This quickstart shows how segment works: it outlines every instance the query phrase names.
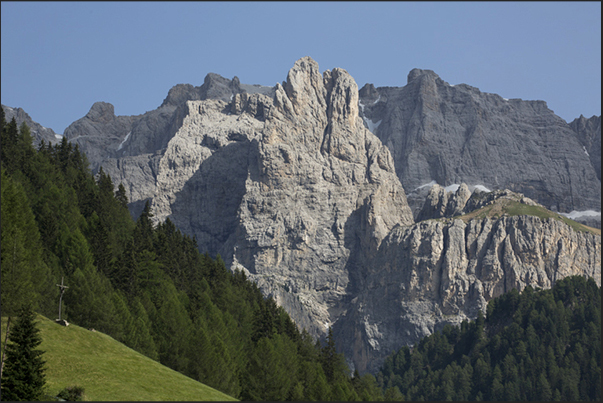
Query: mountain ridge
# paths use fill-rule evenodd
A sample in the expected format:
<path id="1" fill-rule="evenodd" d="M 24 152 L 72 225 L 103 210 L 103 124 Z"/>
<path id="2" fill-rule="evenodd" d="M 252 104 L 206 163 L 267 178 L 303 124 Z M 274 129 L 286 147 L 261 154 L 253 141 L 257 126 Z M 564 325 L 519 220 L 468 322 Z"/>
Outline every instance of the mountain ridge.
<path id="1" fill-rule="evenodd" d="M 477 88 L 464 84 L 451 86 L 431 70 L 414 69 L 409 73 L 407 86 L 375 88 L 370 86 L 360 90 L 363 116 L 373 122 L 381 122 L 374 132 L 390 150 L 395 161 L 397 173 L 405 189 L 413 189 L 434 180 L 442 186 L 464 183 L 482 185 L 490 189 L 508 189 L 521 193 L 556 211 L 586 210 L 591 209 L 600 211 L 600 171 L 585 153 L 579 136 L 595 146 L 598 137 L 600 145 L 600 126 L 597 137 L 595 127 L 589 126 L 590 131 L 581 135 L 548 108 L 545 101 L 526 101 L 518 99 L 505 99 L 496 94 L 482 93 Z M 422 207 L 422 201 L 412 206 L 415 213 Z"/>
<path id="2" fill-rule="evenodd" d="M 300 328 L 308 328 L 314 337 L 322 337 L 331 326 L 351 365 L 361 372 L 374 371 L 389 352 L 432 331 L 435 327 L 473 317 L 498 291 L 529 284 L 548 288 L 558 278 L 577 273 L 600 279 L 600 234 L 576 234 L 568 225 L 535 218 L 500 217 L 470 221 L 422 221 L 430 214 L 460 212 L 471 196 L 465 184 L 458 196 L 429 197 L 429 186 L 423 195 L 409 197 L 403 179 L 410 178 L 410 190 L 432 181 L 444 187 L 458 182 L 489 185 L 489 167 L 502 176 L 505 170 L 488 165 L 499 145 L 483 140 L 506 121 L 492 111 L 506 110 L 512 116 L 524 116 L 521 125 L 513 127 L 530 139 L 538 158 L 524 158 L 525 146 L 514 149 L 519 168 L 537 162 L 510 190 L 556 209 L 589 207 L 600 211 L 600 182 L 576 132 L 581 130 L 584 144 L 596 144 L 596 124 L 577 123 L 575 131 L 553 114 L 543 101 L 506 100 L 467 85 L 449 86 L 432 71 L 415 69 L 409 73 L 407 87 L 359 87 L 345 70 L 338 68 L 320 73 L 317 63 L 308 57 L 297 60 L 284 82 L 273 87 L 256 87 L 253 94 L 237 81 L 208 75 L 202 87 L 176 85 L 158 109 L 135 117 L 115 117 L 105 105 L 94 105 L 89 115 L 67 129 L 65 135 L 84 150 L 91 149 L 92 168 L 102 166 L 116 184 L 124 183 L 134 216 L 148 200 L 158 223 L 168 217 L 184 232 L 195 236 L 200 250 L 221 255 L 232 269 L 241 269 L 290 313 Z M 546 143 L 559 128 L 573 151 L 563 151 L 563 142 Z M 477 145 L 475 157 L 462 158 L 449 151 L 460 144 L 465 142 L 464 155 L 471 156 L 473 142 Z M 545 250 L 535 250 L 534 237 L 556 240 Z M 561 180 L 547 181 L 550 163 Z M 569 193 L 553 185 L 558 182 L 571 185 Z M 417 217 L 429 201 L 432 208 L 424 217 Z M 592 188 L 580 199 L 580 193 L 589 183 Z M 580 180 L 574 168 L 589 174 Z M 411 290 L 412 300 L 402 290 Z"/>

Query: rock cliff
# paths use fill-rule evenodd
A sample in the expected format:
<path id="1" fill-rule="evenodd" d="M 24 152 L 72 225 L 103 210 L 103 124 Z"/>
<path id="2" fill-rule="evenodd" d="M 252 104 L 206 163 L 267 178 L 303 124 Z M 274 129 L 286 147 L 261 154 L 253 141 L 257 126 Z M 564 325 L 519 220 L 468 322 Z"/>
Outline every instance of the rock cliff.
<path id="1" fill-rule="evenodd" d="M 233 269 L 241 269 L 290 313 L 299 326 L 320 337 L 331 325 L 351 365 L 361 372 L 376 370 L 387 354 L 405 344 L 412 343 L 441 326 L 474 317 L 487 301 L 510 287 L 536 286 L 549 287 L 556 279 L 571 274 L 592 275 L 600 284 L 600 236 L 576 233 L 565 224 L 525 216 L 448 223 L 430 220 L 415 224 L 388 149 L 364 126 L 356 83 L 345 70 L 337 69 L 320 74 L 316 63 L 308 57 L 296 62 L 283 83 L 264 93 L 237 93 L 230 97 L 187 101 L 181 107 L 179 128 L 169 136 L 164 148 L 155 153 L 152 173 L 147 174 L 153 190 L 148 193 L 157 221 L 169 217 L 179 228 L 197 238 L 201 250 L 220 254 Z M 482 206 L 496 196 L 480 198 L 482 204 L 472 201 L 468 187 L 463 183 L 453 195 L 437 185 L 431 188 L 432 212 L 426 207 L 423 218 L 451 217 Z M 132 174 L 118 165 L 133 159 L 121 158 L 106 170 L 118 181 L 132 182 Z M 493 194 L 503 196 L 513 192 L 501 191 Z"/>
<path id="2" fill-rule="evenodd" d="M 580 142 L 583 146 L 584 152 L 589 158 L 600 181 L 601 179 L 601 116 L 593 116 L 589 119 L 587 119 L 582 115 L 570 123 L 570 126 L 576 133 Z"/>
<path id="3" fill-rule="evenodd" d="M 478 189 L 474 189 L 472 193 L 466 184 L 462 183 L 455 192 L 449 191 L 436 184 L 431 187 L 418 217 L 418 221 L 441 218 L 451 218 L 469 213 L 491 204 L 500 199 L 516 200 L 520 203 L 531 206 L 539 206 L 539 204 L 519 193 L 513 192 L 507 189 L 488 192 Z"/>
<path id="4" fill-rule="evenodd" d="M 465 319 L 475 319 L 478 308 L 484 312 L 488 301 L 513 288 L 521 290 L 528 284 L 533 287 L 550 288 L 556 280 L 571 275 L 593 276 L 597 284 L 601 285 L 601 236 L 590 233 L 575 231 L 563 222 L 552 219 L 544 220 L 530 216 L 514 216 L 491 219 L 472 220 L 466 223 L 459 219 L 449 221 L 427 220 L 411 226 L 397 226 L 384 240 L 371 265 L 365 268 L 363 286 L 350 302 L 345 313 L 334 327 L 334 332 L 346 355 L 361 373 L 366 370 L 375 372 L 390 352 L 412 343 L 447 324 L 458 324 Z"/>
<path id="5" fill-rule="evenodd" d="M 574 126 L 581 134 L 577 135 L 564 120 L 554 114 L 543 101 L 526 101 L 518 99 L 505 99 L 495 94 L 484 93 L 466 84 L 450 85 L 431 70 L 413 69 L 408 75 L 405 87 L 375 87 L 368 84 L 360 90 L 361 114 L 366 124 L 391 151 L 399 179 L 408 192 L 433 181 L 442 186 L 464 183 L 471 185 L 482 185 L 489 189 L 509 189 L 523 194 L 554 210 L 568 213 L 573 210 L 601 210 L 600 157 L 600 116 L 598 136 L 591 129 L 596 123 L 574 122 Z M 422 198 L 408 197 L 415 214 L 422 208 Z M 596 151 L 585 153 L 591 144 Z"/>
<path id="6" fill-rule="evenodd" d="M 115 116 L 113 104 L 103 102 L 98 102 L 93 105 L 87 115 L 73 123 L 65 131 L 65 136 L 73 143 L 79 144 L 82 151 L 87 153 L 93 173 L 107 160 L 132 156 L 135 157 L 164 151 L 168 142 L 180 127 L 184 116 L 187 112 L 186 101 L 213 99 L 228 101 L 236 94 L 241 92 L 254 93 L 270 93 L 273 88 L 241 84 L 236 76 L 231 81 L 214 73 L 209 73 L 205 78 L 203 85 L 196 87 L 189 84 L 178 84 L 170 89 L 167 96 L 158 108 L 140 115 L 130 116 Z"/>
<path id="7" fill-rule="evenodd" d="M 179 84 L 171 88 L 163 102 L 157 109 L 135 116 L 115 116 L 113 105 L 103 102 L 95 103 L 86 116 L 71 124 L 65 131 L 65 136 L 73 143 L 79 144 L 81 150 L 87 154 L 92 172 L 97 172 L 101 166 L 110 173 L 115 183 L 123 182 L 128 192 L 132 213 L 137 216 L 146 202 L 156 195 L 156 178 L 161 157 L 166 151 L 168 143 L 182 126 L 184 118 L 188 113 L 187 101 L 212 99 L 227 102 L 237 93 L 250 93 L 271 94 L 274 90 L 270 87 L 241 84 L 236 76 L 231 80 L 210 72 L 205 78 L 203 85 L 196 87 L 189 84 Z"/>

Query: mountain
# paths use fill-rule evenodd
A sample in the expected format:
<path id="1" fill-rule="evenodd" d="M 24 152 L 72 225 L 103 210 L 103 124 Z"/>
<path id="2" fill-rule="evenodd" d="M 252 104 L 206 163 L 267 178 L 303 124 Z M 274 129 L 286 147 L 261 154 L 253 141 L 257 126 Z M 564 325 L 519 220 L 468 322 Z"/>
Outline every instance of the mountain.
<path id="1" fill-rule="evenodd" d="M 360 91 L 361 112 L 365 122 L 391 151 L 400 181 L 409 192 L 433 181 L 444 187 L 455 184 L 481 185 L 489 189 L 507 189 L 524 194 L 554 211 L 567 212 L 574 210 L 601 210 L 600 161 L 600 118 L 593 117 L 588 125 L 583 117 L 569 125 L 549 109 L 544 101 L 526 101 L 518 99 L 505 99 L 496 94 L 484 93 L 466 84 L 450 85 L 431 70 L 414 69 L 408 74 L 406 87 L 375 87 L 368 83 Z M 421 208 L 421 201 L 412 206 L 415 212 Z"/>
<path id="2" fill-rule="evenodd" d="M 203 86 L 195 87 L 189 84 L 180 84 L 173 87 L 169 92 L 166 98 L 158 108 L 141 115 L 131 116 L 115 116 L 113 105 L 103 102 L 98 102 L 93 105 L 87 115 L 70 125 L 65 131 L 65 135 L 70 142 L 79 144 L 81 150 L 87 154 L 91 163 L 91 169 L 96 172 L 105 158 L 117 158 L 127 156 L 137 156 L 155 152 L 165 148 L 169 140 L 179 128 L 185 113 L 184 106 L 188 100 L 220 99 L 227 102 L 235 94 L 242 92 L 252 93 L 257 92 L 271 92 L 271 88 L 258 86 L 242 85 L 236 76 L 231 81 L 216 74 L 211 73 L 206 76 Z"/>
<path id="3" fill-rule="evenodd" d="M 273 87 L 250 86 L 209 73 L 202 86 L 176 85 L 156 110 L 132 117 L 115 116 L 111 104 L 95 103 L 88 114 L 67 128 L 64 135 L 88 154 L 93 171 L 102 167 L 116 185 L 123 182 L 135 216 L 149 200 L 157 223 L 168 218 L 182 231 L 196 238 L 200 251 L 221 256 L 229 267 L 242 270 L 267 295 L 272 295 L 300 326 L 316 337 L 323 337 L 329 327 L 353 369 L 375 372 L 389 352 L 416 341 L 445 324 L 475 317 L 489 300 L 514 287 L 549 287 L 558 279 L 571 275 L 592 276 L 600 286 L 600 231 L 572 226 L 542 205 L 560 210 L 591 209 L 600 211 L 600 182 L 577 132 L 539 101 L 506 100 L 465 85 L 452 87 L 428 70 L 412 70 L 405 88 L 364 86 L 360 92 L 353 78 L 340 67 L 320 74 L 317 62 L 306 56 L 295 63 L 284 82 Z M 583 137 L 596 144 L 597 131 L 586 124 Z M 445 190 L 456 183 L 458 189 L 453 195 Z"/>
<path id="4" fill-rule="evenodd" d="M 359 370 L 375 371 L 386 355 L 404 345 L 412 345 L 423 337 L 448 324 L 460 325 L 463 320 L 476 318 L 478 310 L 485 312 L 488 301 L 512 289 L 522 290 L 527 286 L 549 288 L 559 279 L 572 275 L 592 277 L 597 284 L 601 284 L 601 232 L 592 233 L 567 219 L 540 206 L 519 194 L 502 191 L 492 199 L 476 191 L 466 204 L 477 206 L 470 213 L 453 218 L 425 220 L 411 226 L 397 226 L 386 237 L 369 265 L 362 268 L 362 285 L 346 307 L 347 312 L 334 327 L 336 338 Z"/>
<path id="5" fill-rule="evenodd" d="M 308 58 L 297 62 L 282 85 L 276 85 L 273 97 L 263 94 L 236 93 L 230 103 L 220 99 L 189 101 L 180 106 L 183 116 L 181 126 L 160 153 L 129 156 L 103 162 L 103 168 L 117 183 L 122 181 L 131 187 L 146 184 L 144 199 L 152 197 L 152 209 L 158 222 L 169 217 L 179 229 L 196 237 L 200 249 L 220 254 L 229 265 L 241 268 L 268 294 L 274 295 L 301 327 L 306 327 L 313 335 L 320 335 L 338 316 L 328 312 L 346 293 L 349 281 L 348 266 L 361 259 L 360 248 L 367 253 L 377 248 L 379 243 L 395 224 L 411 224 L 413 220 L 387 149 L 363 126 L 358 114 L 357 86 L 348 73 L 339 68 L 321 75 L 315 62 Z M 127 149 L 135 146 L 136 139 L 133 134 Z M 146 164 L 142 170 L 136 164 L 144 158 Z M 138 179 L 132 184 L 132 169 Z M 131 200 L 142 200 L 132 192 Z"/>
<path id="6" fill-rule="evenodd" d="M 589 119 L 587 119 L 582 115 L 570 123 L 570 127 L 576 132 L 583 147 L 584 152 L 590 159 L 600 181 L 601 178 L 601 116 L 593 116 Z"/>
<path id="7" fill-rule="evenodd" d="M 14 118 L 19 127 L 24 122 L 30 129 L 34 145 L 37 146 L 42 140 L 46 143 L 56 144 L 62 137 L 62 135 L 56 133 L 50 128 L 45 127 L 36 122 L 21 108 L 15 108 L 3 105 L 1 105 L 4 111 L 6 121 L 9 122 Z"/>

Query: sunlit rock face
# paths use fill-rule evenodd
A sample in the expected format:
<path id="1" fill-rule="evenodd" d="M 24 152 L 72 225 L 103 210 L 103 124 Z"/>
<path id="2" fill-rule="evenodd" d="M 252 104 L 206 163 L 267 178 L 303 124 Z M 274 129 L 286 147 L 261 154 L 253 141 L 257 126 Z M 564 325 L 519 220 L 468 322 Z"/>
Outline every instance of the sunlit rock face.
<path id="1" fill-rule="evenodd" d="M 111 175 L 115 183 L 125 182 L 132 202 L 150 200 L 156 220 L 161 221 L 169 217 L 181 230 L 196 237 L 200 250 L 220 253 L 227 263 L 246 272 L 266 294 L 271 295 L 288 311 L 300 326 L 320 337 L 340 316 L 347 296 L 353 291 L 355 268 L 364 264 L 377 250 L 382 240 L 394 226 L 414 223 L 389 152 L 374 135 L 364 127 L 358 113 L 358 89 L 354 80 L 345 70 L 337 68 L 320 74 L 318 64 L 309 57 L 296 62 L 283 84 L 257 93 L 239 92 L 218 99 L 188 100 L 179 105 L 172 120 L 177 123 L 172 134 L 157 138 L 155 149 L 132 134 L 123 147 L 124 157 L 103 160 L 103 169 Z"/>
<path id="2" fill-rule="evenodd" d="M 601 236 L 575 231 L 560 221 L 527 216 L 516 216 L 496 219 L 473 220 L 467 223 L 460 220 L 447 221 L 427 220 L 408 227 L 397 227 L 383 240 L 372 265 L 365 267 L 363 286 L 347 307 L 347 315 L 354 317 L 340 320 L 342 326 L 334 328 L 346 354 L 359 370 L 375 372 L 388 354 L 406 345 L 416 343 L 419 339 L 448 324 L 460 324 L 463 320 L 476 318 L 478 309 L 485 312 L 488 301 L 513 288 L 521 290 L 527 286 L 549 288 L 558 280 L 570 275 L 591 276 L 601 285 Z"/>

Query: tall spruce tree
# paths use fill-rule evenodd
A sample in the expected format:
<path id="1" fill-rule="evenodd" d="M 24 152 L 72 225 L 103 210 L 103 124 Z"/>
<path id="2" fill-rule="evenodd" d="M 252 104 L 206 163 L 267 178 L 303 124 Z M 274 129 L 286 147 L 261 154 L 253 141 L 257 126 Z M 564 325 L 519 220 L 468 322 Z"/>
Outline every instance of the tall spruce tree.
<path id="1" fill-rule="evenodd" d="M 35 314 L 30 304 L 25 304 L 21 309 L 17 320 L 9 335 L 10 342 L 6 347 L 6 355 L 5 368 L 2 375 L 1 390 L 1 400 L 6 401 L 32 401 L 39 400 L 43 397 L 45 384 L 44 363 L 42 357 L 43 351 L 36 349 L 42 341 L 35 323 Z"/>

